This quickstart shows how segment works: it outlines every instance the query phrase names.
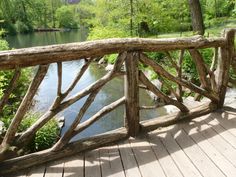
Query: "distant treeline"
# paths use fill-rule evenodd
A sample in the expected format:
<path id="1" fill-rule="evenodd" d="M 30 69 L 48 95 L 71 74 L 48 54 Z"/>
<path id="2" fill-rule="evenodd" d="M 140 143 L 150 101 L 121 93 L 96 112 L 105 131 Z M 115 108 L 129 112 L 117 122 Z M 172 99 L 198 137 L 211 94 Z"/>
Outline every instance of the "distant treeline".
<path id="1" fill-rule="evenodd" d="M 140 36 L 155 35 L 155 34 L 180 31 L 188 31 L 192 29 L 191 22 L 191 18 L 189 4 L 189 0 L 6 0 L 2 0 L 0 3 L 0 28 L 5 29 L 9 34 L 29 32 L 39 28 L 77 28 L 81 25 L 86 26 L 90 29 L 90 38 L 92 39 L 96 38 L 111 37 Z M 204 21 L 205 27 L 220 25 L 223 19 L 236 18 L 235 0 L 200 0 Z"/>

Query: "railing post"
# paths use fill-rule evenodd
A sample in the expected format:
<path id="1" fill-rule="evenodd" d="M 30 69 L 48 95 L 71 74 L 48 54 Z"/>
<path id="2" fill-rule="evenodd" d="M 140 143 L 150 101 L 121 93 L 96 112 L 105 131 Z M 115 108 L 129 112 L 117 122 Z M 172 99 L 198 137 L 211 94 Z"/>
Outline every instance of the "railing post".
<path id="1" fill-rule="evenodd" d="M 226 45 L 225 46 L 220 48 L 220 55 L 218 59 L 218 65 L 216 71 L 216 82 L 217 84 L 219 97 L 218 108 L 222 108 L 224 104 L 225 96 L 227 89 L 229 78 L 229 73 L 231 61 L 234 49 L 234 44 L 235 30 L 231 29 L 232 30 L 225 30 L 223 34 L 223 37 L 224 35 L 226 41 Z"/>
<path id="2" fill-rule="evenodd" d="M 127 73 L 125 77 L 125 95 L 126 99 L 125 114 L 125 124 L 128 130 L 128 134 L 133 137 L 137 135 L 139 131 L 140 126 L 139 123 L 139 97 L 138 74 L 138 65 L 139 53 L 137 52 L 128 52 L 127 55 L 125 62 L 126 72 Z"/>

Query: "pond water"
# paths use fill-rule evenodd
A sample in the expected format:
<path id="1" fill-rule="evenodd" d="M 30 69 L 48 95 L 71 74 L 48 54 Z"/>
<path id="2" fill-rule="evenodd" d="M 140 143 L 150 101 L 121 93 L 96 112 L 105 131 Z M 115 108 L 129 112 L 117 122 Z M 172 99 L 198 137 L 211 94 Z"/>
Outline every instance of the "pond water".
<path id="1" fill-rule="evenodd" d="M 42 32 L 13 36 L 9 36 L 7 39 L 11 48 L 21 48 L 54 44 L 57 44 L 82 41 L 86 40 L 86 31 L 82 30 L 77 31 L 63 32 Z M 124 81 L 122 76 L 114 79 L 104 86 L 102 90 L 98 94 L 92 105 L 90 106 L 82 120 L 83 121 L 87 119 L 93 115 L 103 107 L 122 97 L 124 94 Z M 36 102 L 33 110 L 43 112 L 47 110 L 55 99 L 57 90 L 57 64 L 51 64 L 48 72 L 40 87 L 35 99 Z M 91 136 L 95 134 L 101 133 L 121 127 L 124 123 L 124 106 L 120 106 L 115 110 L 105 116 L 90 127 L 82 132 L 81 134 L 75 137 L 75 139 Z M 100 78 L 106 74 L 105 68 L 99 68 L 96 63 L 92 63 L 72 92 L 71 96 Z M 63 64 L 63 81 L 62 90 L 67 88 L 80 69 L 83 63 L 83 59 L 79 61 L 65 62 Z M 63 116 L 65 119 L 65 124 L 62 130 L 62 134 L 66 131 L 76 116 L 87 97 L 83 98 L 59 114 L 58 116 Z M 163 107 L 157 110 L 141 111 L 142 120 L 148 119 L 162 115 L 166 113 L 166 111 Z M 148 94 L 144 90 L 140 90 L 140 99 L 141 105 L 152 105 L 153 101 Z"/>

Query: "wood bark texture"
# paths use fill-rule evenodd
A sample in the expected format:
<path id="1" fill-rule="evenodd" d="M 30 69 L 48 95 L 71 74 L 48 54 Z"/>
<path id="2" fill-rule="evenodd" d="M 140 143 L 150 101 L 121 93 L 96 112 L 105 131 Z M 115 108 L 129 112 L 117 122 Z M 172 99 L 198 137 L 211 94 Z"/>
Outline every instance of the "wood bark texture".
<path id="1" fill-rule="evenodd" d="M 69 61 L 87 58 L 94 58 L 106 55 L 106 54 L 119 53 L 127 51 L 144 51 L 146 52 L 175 50 L 182 49 L 198 48 L 219 47 L 224 46 L 226 42 L 224 38 L 211 38 L 207 39 L 200 36 L 193 36 L 195 37 L 183 38 L 155 39 L 134 38 L 114 39 L 109 39 L 76 43 L 64 44 L 29 48 L 12 50 L 10 51 L 4 51 L 0 52 L 0 69 L 12 69 L 18 67 L 26 67 L 57 62 L 65 61 Z"/>
<path id="2" fill-rule="evenodd" d="M 128 134 L 131 136 L 136 137 L 139 132 L 139 84 L 138 74 L 139 74 L 138 66 L 139 56 L 140 54 L 137 52 L 128 52 L 125 62 L 126 74 L 127 72 L 125 79 L 125 95 L 126 99 L 125 114 L 126 125 L 128 129 Z"/>
<path id="3" fill-rule="evenodd" d="M 198 34 L 200 35 L 204 35 L 204 31 L 205 31 L 202 12 L 200 1 L 201 0 L 189 0 L 189 4 L 191 15 L 192 24 L 193 30 L 194 31 Z"/>

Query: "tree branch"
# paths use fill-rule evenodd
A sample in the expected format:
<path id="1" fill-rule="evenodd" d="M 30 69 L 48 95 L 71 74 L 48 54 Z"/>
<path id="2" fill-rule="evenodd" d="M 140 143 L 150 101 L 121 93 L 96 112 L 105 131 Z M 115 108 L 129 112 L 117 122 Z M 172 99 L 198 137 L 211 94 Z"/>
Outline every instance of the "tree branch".
<path id="1" fill-rule="evenodd" d="M 119 106 L 125 103 L 125 97 L 123 97 L 114 102 L 108 105 L 103 107 L 103 108 L 90 118 L 87 120 L 78 125 L 75 129 L 73 135 L 74 136 L 79 133 L 86 129 L 86 128 L 90 126 L 95 122 L 108 113 L 112 111 L 118 107 Z"/>
<path id="2" fill-rule="evenodd" d="M 70 140 L 73 136 L 73 134 L 74 130 L 80 122 L 83 117 L 85 113 L 89 107 L 93 102 L 96 96 L 101 88 L 98 89 L 91 93 L 83 105 L 75 119 L 69 128 L 65 133 L 58 141 L 53 147 L 53 151 L 57 151 L 63 148 Z"/>
<path id="3" fill-rule="evenodd" d="M 172 58 L 172 57 L 168 51 L 165 52 L 167 57 L 171 63 L 172 67 L 174 67 L 176 70 L 177 72 L 179 70 L 179 66 L 177 64 Z"/>
<path id="4" fill-rule="evenodd" d="M 205 90 L 190 82 L 186 81 L 187 80 L 177 78 L 169 73 L 163 68 L 152 60 L 148 58 L 145 54 L 142 53 L 140 59 L 141 62 L 152 67 L 156 73 L 163 76 L 168 79 L 187 88 L 188 88 L 193 91 L 200 94 L 205 96 L 215 102 L 217 102 L 219 99 L 217 95 L 211 92 Z"/>
<path id="5" fill-rule="evenodd" d="M 210 84 L 207 79 L 208 71 L 207 66 L 205 64 L 201 54 L 200 53 L 197 49 L 189 49 L 189 53 L 190 53 L 194 62 L 196 66 L 201 84 L 204 89 L 210 90 L 211 86 L 208 84 Z"/>
<path id="6" fill-rule="evenodd" d="M 61 96 L 62 82 L 62 62 L 57 62 L 57 68 L 58 80 L 57 95 L 59 98 Z"/>
<path id="7" fill-rule="evenodd" d="M 141 71 L 139 76 L 142 83 L 148 87 L 150 91 L 151 91 L 155 94 L 160 98 L 164 100 L 167 104 L 170 104 L 175 106 L 181 110 L 183 112 L 187 112 L 189 111 L 187 107 L 181 103 L 175 100 L 170 98 L 156 88 L 146 77 Z"/>

